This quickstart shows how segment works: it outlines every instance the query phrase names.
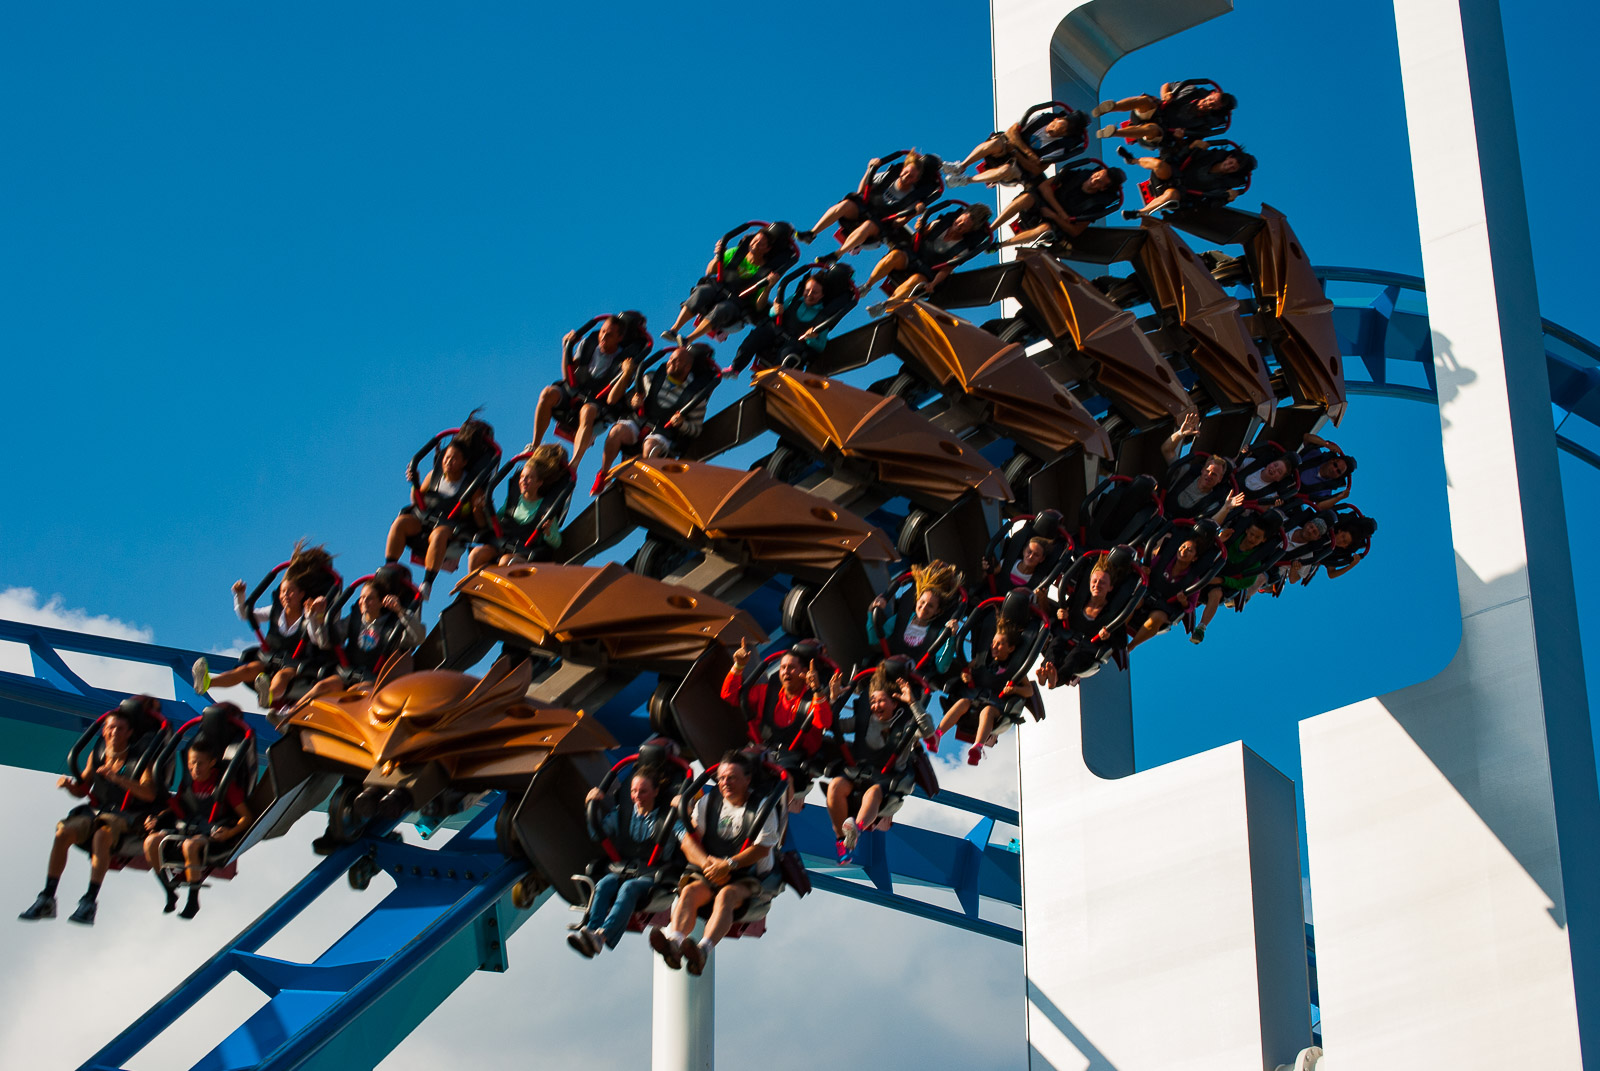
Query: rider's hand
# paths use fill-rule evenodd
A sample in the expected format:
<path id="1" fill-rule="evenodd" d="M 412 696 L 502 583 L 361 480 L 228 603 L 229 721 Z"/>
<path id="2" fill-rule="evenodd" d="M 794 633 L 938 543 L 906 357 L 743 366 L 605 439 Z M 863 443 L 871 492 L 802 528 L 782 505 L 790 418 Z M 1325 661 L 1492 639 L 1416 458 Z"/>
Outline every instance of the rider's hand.
<path id="1" fill-rule="evenodd" d="M 401 613 L 404 609 L 403 605 L 397 597 L 393 595 L 388 595 L 383 598 L 381 605 L 385 608 L 394 613 Z"/>
<path id="2" fill-rule="evenodd" d="M 902 678 L 899 683 L 898 693 L 901 700 L 909 705 L 914 703 L 915 699 L 913 691 L 908 679 Z"/>
<path id="3" fill-rule="evenodd" d="M 888 603 L 885 595 L 878 595 L 871 603 L 870 608 L 874 610 L 882 610 L 887 609 Z"/>
<path id="4" fill-rule="evenodd" d="M 232 586 L 233 593 L 237 596 L 243 596 L 247 590 L 247 585 L 242 579 L 236 581 Z"/>
<path id="5" fill-rule="evenodd" d="M 72 785 L 73 779 L 66 776 L 62 776 L 57 779 L 57 787 L 60 789 L 67 789 Z"/>
<path id="6" fill-rule="evenodd" d="M 310 616 L 318 618 L 325 616 L 327 609 L 327 599 L 323 596 L 317 596 L 306 603 L 306 611 Z"/>
<path id="7" fill-rule="evenodd" d="M 592 788 L 586 793 L 585 800 L 586 803 L 597 802 L 602 798 L 602 794 L 598 788 Z"/>
<path id="8" fill-rule="evenodd" d="M 738 649 L 732 653 L 733 668 L 741 671 L 748 661 L 752 652 L 749 646 L 747 638 L 741 638 L 740 644 Z"/>

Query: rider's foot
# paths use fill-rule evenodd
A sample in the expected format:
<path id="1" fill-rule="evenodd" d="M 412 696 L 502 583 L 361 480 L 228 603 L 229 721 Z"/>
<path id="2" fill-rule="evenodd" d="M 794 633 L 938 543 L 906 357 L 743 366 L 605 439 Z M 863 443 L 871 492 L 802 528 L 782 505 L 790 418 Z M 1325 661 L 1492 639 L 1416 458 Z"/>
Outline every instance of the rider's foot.
<path id="1" fill-rule="evenodd" d="M 69 918 L 70 922 L 93 926 L 97 911 L 97 902 L 86 896 L 81 898 L 75 910 Z"/>
<path id="2" fill-rule="evenodd" d="M 55 897 L 41 892 L 30 907 L 19 914 L 19 920 L 33 921 L 56 918 L 57 908 Z"/>
<path id="3" fill-rule="evenodd" d="M 208 659 L 200 656 L 192 665 L 192 682 L 195 692 L 200 695 L 204 695 L 209 689 L 211 681 Z"/>
<path id="4" fill-rule="evenodd" d="M 1191 643 L 1195 644 L 1199 644 L 1204 641 L 1206 632 L 1206 626 L 1200 625 L 1194 628 L 1189 638 Z"/>

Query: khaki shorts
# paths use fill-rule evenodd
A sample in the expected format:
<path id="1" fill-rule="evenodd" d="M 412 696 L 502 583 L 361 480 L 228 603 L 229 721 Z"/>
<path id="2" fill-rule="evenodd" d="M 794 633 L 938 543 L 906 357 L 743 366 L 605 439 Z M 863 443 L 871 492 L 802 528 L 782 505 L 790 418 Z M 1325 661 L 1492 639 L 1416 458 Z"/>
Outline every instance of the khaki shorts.
<path id="1" fill-rule="evenodd" d="M 71 832 L 76 843 L 87 844 L 97 826 L 104 826 L 110 830 L 114 840 L 121 840 L 132 828 L 127 816 L 116 812 L 97 813 L 87 809 L 76 809 L 58 823 L 58 829 Z"/>
<path id="2" fill-rule="evenodd" d="M 760 893 L 763 888 L 762 880 L 751 873 L 744 873 L 731 879 L 724 888 L 735 888 L 743 890 L 746 894 L 747 899 Z M 680 893 L 691 884 L 702 882 L 712 887 L 714 891 L 720 892 L 722 890 L 711 883 L 698 868 L 690 865 L 680 877 L 677 888 Z"/>

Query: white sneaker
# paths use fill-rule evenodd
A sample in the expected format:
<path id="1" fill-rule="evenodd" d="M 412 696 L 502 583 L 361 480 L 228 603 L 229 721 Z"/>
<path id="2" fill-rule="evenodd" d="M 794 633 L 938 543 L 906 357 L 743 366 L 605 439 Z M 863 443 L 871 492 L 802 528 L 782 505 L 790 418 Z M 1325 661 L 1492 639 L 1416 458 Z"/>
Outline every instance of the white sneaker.
<path id="1" fill-rule="evenodd" d="M 842 839 L 847 850 L 853 850 L 858 842 L 861 832 L 855 818 L 847 818 L 842 825 Z"/>
<path id="2" fill-rule="evenodd" d="M 418 601 L 423 602 L 427 601 L 431 595 L 432 581 L 425 581 L 418 587 Z"/>
<path id="3" fill-rule="evenodd" d="M 1117 102 L 1113 100 L 1107 100 L 1099 103 L 1090 112 L 1090 117 L 1097 118 L 1114 110 Z"/>
<path id="4" fill-rule="evenodd" d="M 192 684 L 195 692 L 199 695 L 204 696 L 210 687 L 211 679 L 209 668 L 208 659 L 202 656 L 193 663 L 192 670 Z"/>

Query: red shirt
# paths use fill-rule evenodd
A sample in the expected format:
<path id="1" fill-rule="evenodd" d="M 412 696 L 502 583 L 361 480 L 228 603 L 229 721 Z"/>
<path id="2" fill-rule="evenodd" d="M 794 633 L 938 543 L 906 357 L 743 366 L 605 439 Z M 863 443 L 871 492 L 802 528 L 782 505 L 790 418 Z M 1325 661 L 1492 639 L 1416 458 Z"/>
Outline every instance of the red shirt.
<path id="1" fill-rule="evenodd" d="M 827 701 L 818 696 L 812 699 L 810 707 L 811 720 L 798 745 L 799 749 L 809 756 L 814 755 L 822 745 L 824 731 L 832 725 L 832 711 Z M 791 727 L 804 718 L 800 708 L 805 695 L 792 696 L 775 684 L 778 691 L 772 722 L 779 728 Z M 751 736 L 756 743 L 761 742 L 759 732 L 769 684 L 762 683 L 753 686 L 749 694 L 749 708 L 747 715 Z M 739 705 L 743 680 L 737 669 L 729 671 L 722 686 L 721 698 L 735 706 Z M 786 746 L 792 741 L 792 737 L 783 741 Z"/>
<path id="2" fill-rule="evenodd" d="M 216 809 L 219 815 L 227 813 L 237 814 L 238 809 L 242 807 L 245 801 L 245 795 L 242 789 L 237 783 L 232 783 L 224 793 L 223 806 Z M 184 812 L 182 795 L 175 795 L 169 798 L 169 809 L 180 818 L 191 819 L 207 818 L 207 815 L 189 815 Z M 196 796 L 208 796 L 215 792 L 218 780 L 214 777 L 204 782 L 193 782 L 191 787 Z"/>

